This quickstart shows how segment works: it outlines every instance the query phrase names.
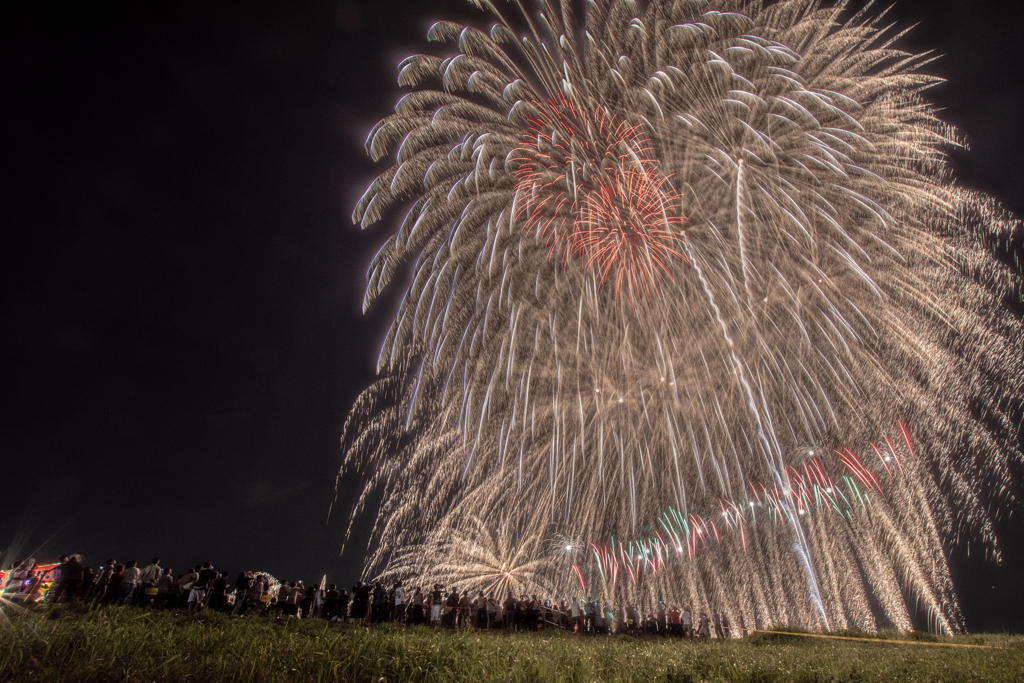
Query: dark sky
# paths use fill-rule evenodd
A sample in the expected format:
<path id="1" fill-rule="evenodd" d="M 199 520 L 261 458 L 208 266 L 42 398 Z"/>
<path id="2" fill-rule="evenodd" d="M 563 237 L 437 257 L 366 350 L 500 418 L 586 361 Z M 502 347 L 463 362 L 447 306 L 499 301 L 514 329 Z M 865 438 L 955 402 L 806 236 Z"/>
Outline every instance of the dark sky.
<path id="1" fill-rule="evenodd" d="M 62 2 L 36 0 L 0 16 L 0 133 L 2 220 L 0 327 L 5 402 L 0 417 L 0 461 L 5 485 L 0 496 L 0 550 L 43 558 L 78 550 L 92 563 L 160 555 L 175 569 L 209 559 L 223 569 L 262 569 L 283 578 L 354 580 L 362 564 L 360 551 L 338 556 L 350 498 L 343 493 L 330 524 L 326 522 L 340 456 L 338 443 L 342 421 L 359 390 L 373 379 L 376 352 L 395 304 L 394 293 L 361 315 L 363 274 L 388 225 L 362 233 L 348 221 L 354 201 L 377 170 L 361 151 L 367 130 L 400 98 L 394 66 L 407 54 L 427 50 L 425 31 L 435 19 L 483 17 L 464 2 L 371 1 L 246 3 Z M 999 1 L 905 0 L 891 15 L 901 27 L 920 22 L 905 44 L 944 55 L 926 70 L 950 79 L 932 95 L 969 140 L 973 151 L 955 156 L 959 181 L 991 192 L 1024 215 L 1024 52 L 1021 48 L 1022 5 Z M 970 629 L 1024 631 L 1024 535 L 1017 524 L 1003 530 L 1007 544 L 1002 568 L 955 549 L 952 563 Z"/>

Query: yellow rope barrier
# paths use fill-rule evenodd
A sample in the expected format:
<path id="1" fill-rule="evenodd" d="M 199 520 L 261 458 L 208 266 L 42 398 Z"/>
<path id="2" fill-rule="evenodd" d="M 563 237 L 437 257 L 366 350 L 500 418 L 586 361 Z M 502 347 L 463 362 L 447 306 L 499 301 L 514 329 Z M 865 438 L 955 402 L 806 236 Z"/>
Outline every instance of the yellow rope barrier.
<path id="1" fill-rule="evenodd" d="M 738 631 L 745 630 L 751 632 L 756 632 L 805 637 L 827 639 L 835 639 L 875 643 L 904 644 L 915 645 L 949 647 L 974 648 L 981 649 L 1004 649 L 993 646 L 955 643 L 932 642 L 903 640 L 896 640 L 850 637 L 848 636 L 838 636 L 822 634 L 770 631 L 766 630 L 748 628 L 744 629 L 737 627 L 728 627 L 728 630 Z"/>

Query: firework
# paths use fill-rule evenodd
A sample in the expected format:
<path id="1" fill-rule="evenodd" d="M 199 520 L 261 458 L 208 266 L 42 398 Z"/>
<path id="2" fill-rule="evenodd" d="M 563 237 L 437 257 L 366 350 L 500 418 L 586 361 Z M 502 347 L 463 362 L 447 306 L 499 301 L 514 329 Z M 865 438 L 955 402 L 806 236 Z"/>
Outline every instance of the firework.
<path id="1" fill-rule="evenodd" d="M 465 594 L 475 594 L 479 591 L 504 597 L 510 593 L 519 596 L 533 594 L 549 595 L 558 588 L 547 579 L 550 568 L 540 543 L 541 535 L 514 531 L 507 522 L 489 525 L 471 514 L 462 525 L 455 527 L 434 528 L 423 543 L 404 546 L 392 555 L 386 571 L 380 577 L 383 581 L 413 577 L 427 587 L 438 582 L 450 588 L 457 588 Z"/>
<path id="2" fill-rule="evenodd" d="M 520 590 L 531 584 L 634 600 L 659 596 L 759 615 L 763 622 L 874 629 L 881 620 L 909 628 L 908 600 L 924 607 L 935 630 L 963 629 L 944 549 L 959 533 L 971 534 L 999 559 L 991 512 L 1011 502 L 1009 467 L 1022 461 L 1017 442 L 1024 350 L 1021 322 L 1002 302 L 1020 296 L 1021 274 L 992 256 L 991 245 L 1008 245 L 1019 225 L 991 199 L 951 184 L 945 154 L 958 140 L 921 95 L 936 79 L 917 70 L 923 59 L 892 47 L 895 39 L 866 15 L 802 0 L 772 3 L 595 0 L 577 18 L 572 3 L 541 2 L 538 12 L 481 1 L 497 20 L 489 32 L 442 21 L 431 27 L 429 39 L 450 45 L 448 56 L 414 55 L 400 65 L 399 83 L 412 89 L 367 138 L 369 154 L 395 162 L 370 185 L 353 215 L 365 227 L 408 207 L 369 268 L 366 307 L 404 263 L 412 260 L 412 279 L 378 357 L 379 380 L 359 397 L 344 427 L 344 469 L 366 475 L 357 513 L 383 490 L 367 572 L 392 574 L 444 565 L 438 575 L 473 577 L 492 588 L 506 562 L 523 567 Z M 549 551 L 564 538 L 573 552 Z"/>

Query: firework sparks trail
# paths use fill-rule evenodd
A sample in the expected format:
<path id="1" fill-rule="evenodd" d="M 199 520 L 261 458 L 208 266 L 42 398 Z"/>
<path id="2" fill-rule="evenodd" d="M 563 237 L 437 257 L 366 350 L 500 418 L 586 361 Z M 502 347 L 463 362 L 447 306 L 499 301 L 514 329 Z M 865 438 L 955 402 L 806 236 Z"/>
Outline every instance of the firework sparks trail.
<path id="1" fill-rule="evenodd" d="M 1021 299 L 1021 271 L 993 256 L 1019 234 L 1020 225 L 990 198 L 952 184 L 945 154 L 959 141 L 922 95 L 937 79 L 919 71 L 926 60 L 893 47 L 897 38 L 866 13 L 799 0 L 774 3 L 594 0 L 578 18 L 573 4 L 542 0 L 537 11 L 473 0 L 497 18 L 489 33 L 442 20 L 427 36 L 448 46 L 449 56 L 413 55 L 400 64 L 399 83 L 412 89 L 367 138 L 368 153 L 395 162 L 369 186 L 353 215 L 365 227 L 407 207 L 369 268 L 364 308 L 370 305 L 403 264 L 412 261 L 412 279 L 379 354 L 380 379 L 359 397 L 345 424 L 343 472 L 360 472 L 364 488 L 356 514 L 380 496 L 367 575 L 421 574 L 495 590 L 570 592 L 582 585 L 615 599 L 638 600 L 651 595 L 759 614 L 764 623 L 873 629 L 881 619 L 906 629 L 912 623 L 907 601 L 923 606 L 933 629 L 955 633 L 964 627 L 946 563 L 946 548 L 969 533 L 999 559 L 992 513 L 1014 503 L 1010 469 L 1024 460 L 1017 444 L 1024 379 L 1022 323 L 1003 302 Z"/>

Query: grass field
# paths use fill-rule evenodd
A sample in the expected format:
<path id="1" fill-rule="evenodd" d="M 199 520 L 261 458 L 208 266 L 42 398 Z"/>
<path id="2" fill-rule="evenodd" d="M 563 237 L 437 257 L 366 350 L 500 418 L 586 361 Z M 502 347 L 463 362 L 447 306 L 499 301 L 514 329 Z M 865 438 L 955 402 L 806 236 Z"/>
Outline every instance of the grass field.
<path id="1" fill-rule="evenodd" d="M 719 644 L 647 637 L 584 637 L 555 632 L 501 634 L 471 631 L 435 631 L 422 627 L 374 627 L 332 625 L 316 620 L 230 619 L 214 612 L 197 615 L 109 607 L 91 611 L 77 606 L 38 607 L 22 615 L 6 610 L 0 626 L 0 681 L 366 681 L 375 683 L 405 681 L 658 681 L 686 683 L 701 681 L 785 682 L 920 681 L 1024 681 L 1024 637 L 999 635 L 967 636 L 940 641 L 992 646 L 988 649 L 855 642 L 757 634 L 746 639 Z M 922 643 L 940 640 L 921 633 Z M 909 637 L 905 634 L 883 634 L 891 639 Z"/>

